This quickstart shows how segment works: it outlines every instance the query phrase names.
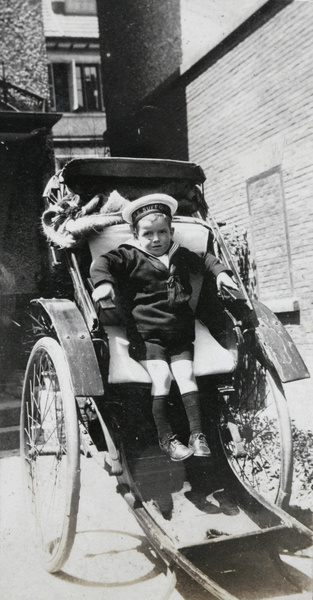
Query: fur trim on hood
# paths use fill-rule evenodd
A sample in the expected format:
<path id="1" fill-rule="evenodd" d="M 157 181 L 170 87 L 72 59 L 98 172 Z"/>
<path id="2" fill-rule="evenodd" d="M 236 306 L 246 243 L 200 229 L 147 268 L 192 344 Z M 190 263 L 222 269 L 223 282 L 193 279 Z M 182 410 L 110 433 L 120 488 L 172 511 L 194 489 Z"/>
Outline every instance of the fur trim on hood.
<path id="1" fill-rule="evenodd" d="M 69 194 L 60 201 L 50 206 L 42 215 L 42 226 L 44 234 L 49 241 L 61 248 L 73 248 L 81 245 L 91 232 L 95 232 L 100 231 L 109 226 L 123 222 L 122 215 L 122 211 L 129 202 L 115 190 L 108 197 L 103 194 L 98 194 L 85 205 L 81 206 L 80 197 L 76 194 Z"/>

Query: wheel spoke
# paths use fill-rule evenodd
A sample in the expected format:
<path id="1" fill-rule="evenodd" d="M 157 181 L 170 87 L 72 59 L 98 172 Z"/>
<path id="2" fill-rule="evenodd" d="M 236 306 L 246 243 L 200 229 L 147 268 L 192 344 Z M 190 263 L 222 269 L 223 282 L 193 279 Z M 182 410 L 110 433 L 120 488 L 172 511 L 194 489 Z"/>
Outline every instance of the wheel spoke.
<path id="1" fill-rule="evenodd" d="M 32 511 L 35 518 L 38 537 L 45 557 L 45 566 L 51 573 L 59 570 L 64 563 L 70 551 L 74 539 L 78 505 L 79 475 L 79 437 L 75 399 L 72 391 L 70 375 L 66 367 L 63 352 L 58 343 L 52 338 L 44 338 L 35 345 L 30 357 L 26 372 L 22 405 L 21 434 L 21 451 L 25 464 L 25 470 L 32 503 Z M 70 438 L 67 438 L 68 424 L 69 417 L 71 419 Z M 64 412 L 64 397 L 67 403 L 67 418 Z M 67 459 L 70 448 L 71 458 Z"/>

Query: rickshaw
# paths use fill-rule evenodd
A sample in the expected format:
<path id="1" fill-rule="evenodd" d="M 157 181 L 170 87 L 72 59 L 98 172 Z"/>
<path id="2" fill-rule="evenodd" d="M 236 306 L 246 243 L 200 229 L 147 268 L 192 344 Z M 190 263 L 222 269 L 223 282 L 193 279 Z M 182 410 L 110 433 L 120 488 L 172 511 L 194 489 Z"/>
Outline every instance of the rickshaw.
<path id="1" fill-rule="evenodd" d="M 26 483 L 41 545 L 44 568 L 53 573 L 60 570 L 69 557 L 75 536 L 80 492 L 80 457 L 94 458 L 101 462 L 108 476 L 115 476 L 121 493 L 156 551 L 170 569 L 177 564 L 217 598 L 228 600 L 234 597 L 205 573 L 203 564 L 223 549 L 241 543 L 267 545 L 279 563 L 278 547 L 297 541 L 309 545 L 310 531 L 287 513 L 292 481 L 292 434 L 283 383 L 310 376 L 293 341 L 275 314 L 248 293 L 237 263 L 222 234 L 222 227 L 210 213 L 204 199 L 204 172 L 199 165 L 183 161 L 107 157 L 103 158 L 74 159 L 50 180 L 43 194 L 47 203 L 43 225 L 49 239 L 53 266 L 64 265 L 71 278 L 71 287 L 66 297 L 40 298 L 31 301 L 30 316 L 34 345 L 29 356 L 24 379 L 21 415 L 21 451 Z M 197 276 L 192 281 L 193 292 L 190 302 L 196 318 L 195 371 L 200 391 L 205 430 L 212 452 L 212 458 L 189 458 L 182 462 L 173 462 L 160 450 L 152 418 L 149 376 L 142 366 L 129 357 L 122 310 L 117 297 L 115 306 L 96 306 L 92 299 L 92 285 L 89 278 L 89 266 L 95 257 L 116 247 L 130 236 L 129 225 L 123 222 L 116 198 L 128 202 L 151 192 L 164 192 L 178 199 L 178 211 L 174 218 L 175 240 L 198 254 L 213 253 L 231 270 L 238 286 L 238 292 L 226 289 L 220 295 L 210 278 Z M 186 419 L 173 381 L 169 409 L 181 440 L 186 440 Z"/>

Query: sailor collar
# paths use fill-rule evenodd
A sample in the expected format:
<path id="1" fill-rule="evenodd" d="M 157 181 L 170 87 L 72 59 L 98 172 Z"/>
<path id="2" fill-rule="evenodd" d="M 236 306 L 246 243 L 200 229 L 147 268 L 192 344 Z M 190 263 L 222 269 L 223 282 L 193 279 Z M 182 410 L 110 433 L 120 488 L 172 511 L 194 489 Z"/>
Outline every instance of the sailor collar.
<path id="1" fill-rule="evenodd" d="M 137 240 L 133 238 L 130 238 L 130 239 L 123 243 L 122 245 L 132 246 L 140 251 L 144 254 L 148 256 L 149 258 L 157 260 L 160 265 L 161 263 L 164 267 L 165 266 L 164 262 L 160 260 L 160 257 L 158 257 L 142 249 Z M 176 253 L 180 246 L 176 242 L 172 242 L 172 243 L 167 253 L 169 260 L 169 265 L 170 263 L 173 255 Z"/>

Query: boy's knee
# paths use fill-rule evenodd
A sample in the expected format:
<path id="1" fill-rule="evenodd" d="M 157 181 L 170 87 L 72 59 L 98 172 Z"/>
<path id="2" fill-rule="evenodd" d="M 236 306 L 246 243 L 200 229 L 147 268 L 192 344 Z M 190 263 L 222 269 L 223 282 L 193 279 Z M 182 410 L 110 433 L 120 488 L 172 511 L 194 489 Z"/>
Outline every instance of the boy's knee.
<path id="1" fill-rule="evenodd" d="M 193 362 L 188 360 L 179 360 L 171 363 L 171 369 L 175 377 L 175 379 L 178 378 L 182 380 L 188 381 L 192 381 L 195 379 L 193 366 Z"/>
<path id="2" fill-rule="evenodd" d="M 148 361 L 142 361 L 142 364 L 147 371 L 151 379 L 152 383 L 152 395 L 163 395 L 169 393 L 172 379 L 171 373 L 168 365 L 165 361 L 157 360 L 150 360 Z"/>
<path id="3" fill-rule="evenodd" d="M 171 369 L 178 386 L 181 393 L 186 393 L 199 390 L 198 388 L 193 368 L 193 362 L 191 361 L 181 360 L 183 361 L 176 361 L 171 363 Z"/>

